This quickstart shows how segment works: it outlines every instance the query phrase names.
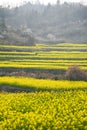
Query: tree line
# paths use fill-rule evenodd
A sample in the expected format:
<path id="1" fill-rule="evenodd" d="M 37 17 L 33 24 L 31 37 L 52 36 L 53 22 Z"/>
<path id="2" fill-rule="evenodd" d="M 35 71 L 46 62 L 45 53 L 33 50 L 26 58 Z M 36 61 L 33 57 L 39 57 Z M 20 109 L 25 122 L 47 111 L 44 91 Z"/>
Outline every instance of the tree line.
<path id="1" fill-rule="evenodd" d="M 29 28 L 33 34 L 37 37 L 41 37 L 45 39 L 52 39 L 54 36 L 54 39 L 65 39 L 66 42 L 66 39 L 70 40 L 74 40 L 78 42 L 79 37 L 83 37 L 84 41 L 83 39 L 84 42 L 87 41 L 86 34 L 87 36 L 87 28 L 86 30 L 87 22 L 87 6 L 79 3 L 68 3 L 66 2 L 62 4 L 61 5 L 59 0 L 58 0 L 56 4 L 54 5 L 52 5 L 49 3 L 46 5 L 39 3 L 33 4 L 29 2 L 25 4 L 18 7 L 12 8 L 4 8 L 0 7 L 0 23 L 2 22 L 1 26 L 0 24 L 0 29 L 2 24 L 2 28 L 4 28 L 6 26 L 13 28 Z"/>

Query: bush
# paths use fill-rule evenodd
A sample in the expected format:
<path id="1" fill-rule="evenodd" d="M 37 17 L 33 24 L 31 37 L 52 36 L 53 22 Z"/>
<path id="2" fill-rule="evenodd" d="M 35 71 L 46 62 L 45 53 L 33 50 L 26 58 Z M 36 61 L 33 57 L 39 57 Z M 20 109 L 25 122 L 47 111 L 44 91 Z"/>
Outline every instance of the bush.
<path id="1" fill-rule="evenodd" d="M 75 80 L 73 81 L 77 80 L 79 81 L 82 80 L 87 81 L 87 73 L 79 68 L 78 66 L 74 65 L 75 66 L 70 66 L 66 72 L 65 75 L 65 79 L 70 80 Z"/>

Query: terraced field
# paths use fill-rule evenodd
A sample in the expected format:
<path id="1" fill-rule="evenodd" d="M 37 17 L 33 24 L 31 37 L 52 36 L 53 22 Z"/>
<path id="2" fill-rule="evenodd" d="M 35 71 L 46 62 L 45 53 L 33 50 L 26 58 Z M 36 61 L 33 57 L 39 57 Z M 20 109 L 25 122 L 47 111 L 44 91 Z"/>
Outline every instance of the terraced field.
<path id="1" fill-rule="evenodd" d="M 66 44 L 49 45 L 41 44 L 37 44 L 37 45 L 33 47 L 25 46 L 12 46 L 0 45 L 0 101 L 0 130 L 87 130 L 87 82 L 85 81 L 74 81 L 60 80 L 56 80 L 49 78 L 52 74 L 55 76 L 63 71 L 65 72 L 68 67 L 72 65 L 80 65 L 78 66 L 86 71 L 87 71 L 87 45 L 85 44 L 74 44 L 64 43 Z M 51 75 L 43 79 L 43 76 L 40 80 L 39 77 L 34 78 L 30 78 L 33 76 L 27 76 L 25 75 L 30 72 L 33 75 L 37 73 L 41 74 L 43 73 L 45 77 L 46 76 L 45 74 Z M 17 72 L 15 71 L 20 71 L 27 72 L 22 75 L 21 77 L 21 73 L 17 73 L 16 77 L 12 72 Z M 4 75 L 2 75 L 3 73 L 4 71 Z M 11 73 L 11 75 L 8 74 Z"/>
<path id="2" fill-rule="evenodd" d="M 21 91 L 23 87 L 24 88 L 26 88 L 23 90 L 29 90 L 30 92 L 35 91 L 33 92 L 38 91 L 47 91 L 45 90 L 50 91 L 55 91 L 53 92 L 57 91 L 55 92 L 60 91 L 62 91 L 67 90 L 65 91 L 74 90 L 83 90 L 87 89 L 87 82 L 83 81 L 67 81 L 63 80 L 65 81 L 62 80 L 58 81 L 47 79 L 37 79 L 33 78 L 19 77 L 9 77 L 3 76 L 5 77 L 0 77 L 0 86 L 10 86 L 14 88 L 20 88 Z"/>
<path id="3" fill-rule="evenodd" d="M 66 70 L 69 66 L 74 65 L 79 65 L 82 69 L 87 70 L 87 45 L 85 44 L 70 44 L 64 43 L 66 44 L 49 45 L 37 44 L 37 45 L 33 47 L 25 46 L 10 46 L 0 45 L 0 68 L 22 68 L 39 69 L 61 69 Z"/>

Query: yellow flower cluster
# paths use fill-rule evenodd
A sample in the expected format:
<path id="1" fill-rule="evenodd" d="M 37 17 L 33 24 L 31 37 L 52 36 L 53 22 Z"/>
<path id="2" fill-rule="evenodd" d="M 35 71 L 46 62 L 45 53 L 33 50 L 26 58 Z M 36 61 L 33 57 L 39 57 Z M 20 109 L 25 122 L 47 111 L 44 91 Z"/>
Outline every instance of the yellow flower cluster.
<path id="1" fill-rule="evenodd" d="M 43 79 L 28 78 L 24 77 L 12 77 L 4 76 L 6 77 L 2 76 L 4 77 L 0 77 L 0 86 L 7 85 L 12 86 L 10 87 L 14 87 L 18 88 L 17 87 L 29 89 L 29 90 L 32 89 L 37 90 L 35 91 L 42 90 L 48 90 L 52 91 L 63 90 L 70 90 L 77 89 L 75 90 L 80 89 L 87 89 L 87 82 L 83 81 L 74 81 L 60 80 L 56 81 L 58 80 Z"/>
<path id="2" fill-rule="evenodd" d="M 69 91 L 71 92 L 53 93 L 46 92 L 34 93 L 28 93 L 30 94 L 25 93 L 15 94 L 1 93 L 0 96 L 0 130 L 87 130 L 87 93 L 83 91 Z"/>

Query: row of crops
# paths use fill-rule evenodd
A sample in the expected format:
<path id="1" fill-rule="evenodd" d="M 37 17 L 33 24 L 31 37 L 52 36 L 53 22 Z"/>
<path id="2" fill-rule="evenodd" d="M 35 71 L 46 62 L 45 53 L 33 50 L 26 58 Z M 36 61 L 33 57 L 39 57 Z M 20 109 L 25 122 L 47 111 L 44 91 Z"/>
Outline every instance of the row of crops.
<path id="1" fill-rule="evenodd" d="M 5 50 L 9 51 L 7 50 L 16 51 L 33 51 L 38 50 L 36 51 L 46 50 L 53 51 L 51 50 L 57 51 L 55 50 L 60 51 L 62 50 L 65 51 L 63 50 L 68 51 L 75 51 L 73 50 L 77 51 L 75 50 L 80 51 L 84 51 L 82 52 L 86 51 L 87 45 L 85 44 L 78 44 L 64 43 L 65 44 L 60 44 L 52 45 L 54 44 L 48 45 L 50 44 L 46 45 L 48 44 L 38 44 L 35 46 L 17 46 L 9 45 L 11 46 L 5 45 L 0 45 L 0 50 L 2 50 L 7 51 Z"/>
<path id="2" fill-rule="evenodd" d="M 52 46 L 54 45 L 49 45 L 37 44 L 37 45 L 33 47 L 19 46 L 11 46 L 1 45 L 1 48 L 10 48 L 8 49 L 15 48 L 24 49 L 21 53 L 18 49 L 18 51 L 0 51 L 0 68 L 10 68 L 8 67 L 15 68 L 30 68 L 50 69 L 67 69 L 69 66 L 74 65 L 78 65 L 83 69 L 87 70 L 87 45 L 85 44 L 76 44 L 74 47 L 74 44 L 69 44 L 65 43 L 67 44 L 59 44 Z M 63 50 L 63 49 L 67 48 L 71 48 L 71 50 L 69 51 Z M 29 49 L 26 53 L 25 49 Z M 59 51 L 57 50 L 54 51 L 54 49 L 59 49 Z M 73 49 L 73 48 L 75 48 L 74 52 Z M 38 48 L 40 49 L 38 52 Z M 61 52 L 61 47 L 62 49 L 62 51 Z M 51 47 L 51 51 L 50 49 Z M 32 50 L 33 49 L 35 50 Z"/>
<path id="3" fill-rule="evenodd" d="M 37 79 L 20 77 L 21 78 L 13 77 L 0 77 L 0 88 L 5 86 L 5 90 L 9 85 L 12 88 L 14 88 L 22 90 L 22 93 L 0 93 L 0 130 L 81 130 L 86 130 L 87 128 L 87 82 L 81 81 L 61 81 Z M 25 89 L 31 93 L 27 93 L 23 92 L 24 90 Z"/>
<path id="4" fill-rule="evenodd" d="M 83 81 L 74 81 L 60 80 L 44 79 L 40 79 L 25 77 L 19 77 L 9 76 L 3 75 L 5 76 L 0 76 L 0 130 L 87 130 L 87 82 Z M 27 71 L 35 71 L 36 68 L 39 71 L 40 68 L 44 73 L 47 69 L 50 75 L 51 70 L 53 70 L 57 71 L 62 69 L 65 70 L 70 66 L 73 65 L 78 65 L 87 72 L 87 45 L 85 44 L 70 44 L 67 43 L 63 44 L 49 45 L 41 44 L 37 44 L 37 45 L 33 47 L 25 46 L 14 46 L 0 45 L 0 71 L 10 71 L 11 68 L 13 72 L 16 69 L 20 69 L 25 70 L 27 67 Z"/>
<path id="5" fill-rule="evenodd" d="M 47 91 L 45 90 L 52 91 L 58 91 L 62 90 L 60 91 L 68 90 L 66 91 L 71 90 L 79 90 L 79 89 L 83 90 L 87 89 L 87 82 L 83 81 L 68 81 L 64 80 L 64 81 L 62 80 L 58 81 L 47 79 L 37 79 L 33 78 L 19 77 L 13 77 L 3 76 L 5 77 L 0 77 L 0 86 L 7 86 L 5 85 L 9 86 L 8 85 L 14 88 L 14 87 L 16 88 L 20 88 L 18 87 L 22 88 L 26 88 L 28 90 L 33 91 L 31 90 L 36 91 L 41 91 L 39 90 L 43 91 Z"/>

